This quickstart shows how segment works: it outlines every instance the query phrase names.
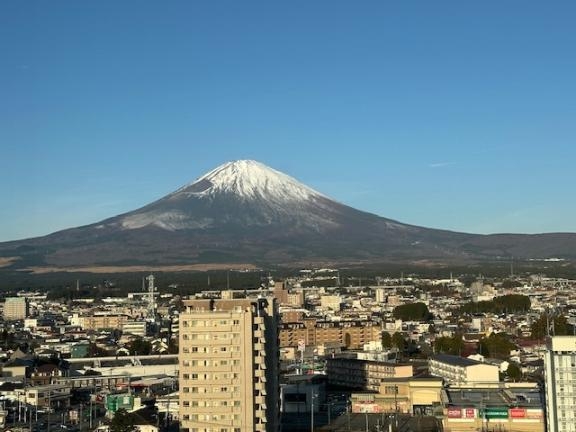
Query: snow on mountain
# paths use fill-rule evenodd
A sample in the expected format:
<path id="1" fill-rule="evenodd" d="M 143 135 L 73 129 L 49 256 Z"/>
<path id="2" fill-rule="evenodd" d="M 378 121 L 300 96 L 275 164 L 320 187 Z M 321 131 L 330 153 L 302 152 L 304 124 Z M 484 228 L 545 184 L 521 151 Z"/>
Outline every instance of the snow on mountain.
<path id="1" fill-rule="evenodd" d="M 120 222 L 123 229 L 136 229 L 151 226 L 171 231 L 183 229 L 203 229 L 236 220 L 248 226 L 261 225 L 269 225 L 280 220 L 308 226 L 317 231 L 323 227 L 334 226 L 332 206 L 335 202 L 318 192 L 304 185 L 293 178 L 256 161 L 250 160 L 240 160 L 223 164 L 218 167 L 160 200 L 148 206 L 124 216 Z"/>
<path id="2" fill-rule="evenodd" d="M 284 202 L 289 201 L 309 200 L 314 197 L 326 197 L 320 193 L 304 185 L 293 178 L 256 161 L 250 160 L 238 160 L 221 165 L 198 179 L 192 183 L 181 188 L 170 196 L 176 198 L 193 196 L 202 197 L 225 193 L 230 193 L 246 199 L 265 198 Z"/>
<path id="3" fill-rule="evenodd" d="M 33 265 L 52 266 L 63 268 L 100 265 L 168 265 L 198 263 L 238 263 L 306 266 L 310 263 L 344 263 L 348 264 L 389 262 L 416 263 L 466 263 L 510 256 L 533 258 L 549 257 L 576 258 L 576 234 L 511 235 L 507 234 L 483 236 L 417 227 L 361 211 L 332 200 L 290 177 L 255 161 L 243 160 L 225 164 L 170 194 L 138 209 L 87 226 L 68 229 L 42 237 L 0 244 L 0 256 L 15 258 L 18 268 L 28 268 Z"/>

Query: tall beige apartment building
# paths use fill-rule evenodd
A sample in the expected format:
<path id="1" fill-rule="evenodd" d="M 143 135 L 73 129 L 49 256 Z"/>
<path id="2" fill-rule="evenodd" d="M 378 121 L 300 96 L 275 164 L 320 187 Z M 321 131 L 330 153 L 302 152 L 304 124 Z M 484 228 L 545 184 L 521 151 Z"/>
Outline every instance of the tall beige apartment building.
<path id="1" fill-rule="evenodd" d="M 257 298 L 198 300 L 185 301 L 186 310 L 180 316 L 179 352 L 180 410 L 181 429 L 185 432 L 246 432 L 260 431 L 275 432 L 279 430 L 279 387 L 278 308 L 274 297 Z"/>
<path id="2" fill-rule="evenodd" d="M 21 320 L 25 319 L 28 315 L 28 300 L 24 297 L 9 297 L 5 300 L 3 312 L 3 316 L 5 320 Z"/>

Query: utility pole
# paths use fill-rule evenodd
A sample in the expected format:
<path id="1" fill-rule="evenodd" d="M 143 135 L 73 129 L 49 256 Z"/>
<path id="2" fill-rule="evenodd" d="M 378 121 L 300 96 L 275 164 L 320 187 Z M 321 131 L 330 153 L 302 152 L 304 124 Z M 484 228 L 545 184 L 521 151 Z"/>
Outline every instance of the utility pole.
<path id="1" fill-rule="evenodd" d="M 91 395 L 89 405 L 90 410 L 89 413 L 89 427 L 91 431 L 92 429 L 92 413 L 93 409 L 92 400 L 92 395 Z"/>
<path id="2" fill-rule="evenodd" d="M 311 400 L 311 432 L 314 432 L 314 390 L 312 387 Z"/>
<path id="3" fill-rule="evenodd" d="M 351 430 L 350 418 L 351 410 L 351 405 L 350 405 L 348 406 L 347 407 L 347 418 L 348 432 L 352 431 Z"/>
<path id="4" fill-rule="evenodd" d="M 48 392 L 48 405 L 47 410 L 48 414 L 47 419 L 47 432 L 50 432 L 50 426 L 51 408 L 51 390 L 49 387 Z"/>

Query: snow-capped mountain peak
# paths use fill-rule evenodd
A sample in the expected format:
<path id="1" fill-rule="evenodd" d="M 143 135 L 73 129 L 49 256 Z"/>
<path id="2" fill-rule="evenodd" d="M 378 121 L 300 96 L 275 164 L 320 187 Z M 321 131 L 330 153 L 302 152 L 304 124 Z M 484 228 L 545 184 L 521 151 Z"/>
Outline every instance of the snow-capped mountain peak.
<path id="1" fill-rule="evenodd" d="M 183 187 L 170 195 L 174 198 L 178 198 L 194 196 L 201 197 L 216 195 L 223 193 L 231 193 L 241 198 L 248 199 L 260 198 L 264 197 L 268 199 L 285 201 L 308 200 L 312 197 L 326 197 L 320 193 L 306 186 L 289 176 L 254 160 L 238 160 L 223 164 L 199 178 L 194 182 Z"/>
<path id="2" fill-rule="evenodd" d="M 121 217 L 122 228 L 135 229 L 152 226 L 171 231 L 183 229 L 206 229 L 229 224 L 234 222 L 249 226 L 262 225 L 267 226 L 288 221 L 292 224 L 308 226 L 317 231 L 324 227 L 334 227 L 334 206 L 338 204 L 287 175 L 256 161 L 250 160 L 238 160 L 221 165 L 196 180 L 148 206 Z"/>

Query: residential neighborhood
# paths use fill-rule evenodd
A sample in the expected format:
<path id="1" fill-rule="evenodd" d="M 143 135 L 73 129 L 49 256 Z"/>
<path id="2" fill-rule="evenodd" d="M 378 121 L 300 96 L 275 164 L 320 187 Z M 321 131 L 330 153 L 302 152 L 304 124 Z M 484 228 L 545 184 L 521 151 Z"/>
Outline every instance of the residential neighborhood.
<path id="1" fill-rule="evenodd" d="M 576 323 L 576 281 L 535 275 L 500 278 L 434 279 L 409 276 L 398 278 L 378 277 L 375 284 L 342 285 L 336 269 L 305 270 L 278 282 L 269 277 L 252 290 L 206 290 L 188 298 L 162 292 L 150 274 L 147 289 L 121 297 L 81 298 L 65 301 L 49 299 L 46 293 L 21 291 L 4 299 L 0 340 L 1 371 L 0 392 L 0 420 L 5 430 L 107 430 L 124 415 L 139 431 L 195 430 L 215 422 L 224 430 L 236 430 L 235 422 L 254 422 L 254 430 L 266 430 L 266 424 L 276 421 L 286 430 L 419 430 L 473 431 L 477 430 L 552 431 L 546 386 L 558 370 L 545 372 L 545 358 L 553 359 L 557 344 L 571 344 Z M 203 393 L 235 376 L 229 383 L 250 383 L 257 368 L 263 384 L 252 421 L 244 407 L 242 420 L 234 411 L 215 420 L 186 395 L 199 391 L 192 381 L 204 379 Z M 254 345 L 261 352 L 231 361 L 230 373 L 196 376 L 209 364 L 226 362 L 219 352 L 244 351 L 244 337 L 257 339 Z M 242 406 L 250 396 L 234 397 L 236 385 L 212 397 L 211 406 Z M 553 408 L 560 422 L 568 422 L 573 411 Z M 263 317 L 261 334 L 252 328 L 260 313 Z M 573 384 L 570 380 L 566 397 L 574 397 Z M 236 319 L 255 306 L 249 317 Z M 215 340 L 202 349 L 202 340 Z M 197 358 L 206 366 L 196 370 Z M 225 333 L 217 333 L 217 327 L 224 325 Z M 196 313 L 203 313 L 202 321 L 197 321 Z"/>

